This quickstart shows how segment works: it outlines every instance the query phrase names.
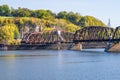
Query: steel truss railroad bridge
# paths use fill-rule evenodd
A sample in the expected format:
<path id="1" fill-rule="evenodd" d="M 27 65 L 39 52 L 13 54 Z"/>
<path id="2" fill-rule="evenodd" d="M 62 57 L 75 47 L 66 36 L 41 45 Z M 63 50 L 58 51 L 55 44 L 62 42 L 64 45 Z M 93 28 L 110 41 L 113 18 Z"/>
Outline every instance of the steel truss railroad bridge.
<path id="1" fill-rule="evenodd" d="M 87 42 L 119 42 L 120 40 L 120 26 L 115 29 L 113 28 L 108 27 L 94 26 L 88 26 L 90 27 L 86 27 L 79 29 L 81 30 L 78 30 L 74 33 L 67 32 L 63 31 L 61 31 L 61 35 L 63 39 L 60 38 L 57 34 L 55 30 L 52 31 L 40 32 L 26 33 L 23 38 L 22 41 L 22 43 L 29 44 L 41 44 L 46 43 L 53 44 L 58 42 L 65 43 L 72 43 Z"/>

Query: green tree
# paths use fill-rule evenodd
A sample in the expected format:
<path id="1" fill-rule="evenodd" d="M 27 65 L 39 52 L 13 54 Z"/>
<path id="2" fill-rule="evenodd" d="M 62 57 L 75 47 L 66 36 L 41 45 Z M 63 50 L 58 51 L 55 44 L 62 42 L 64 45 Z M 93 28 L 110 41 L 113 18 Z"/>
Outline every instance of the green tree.
<path id="1" fill-rule="evenodd" d="M 29 17 L 31 13 L 31 11 L 29 9 L 25 8 L 20 8 L 19 6 L 17 14 L 19 17 Z"/>
<path id="2" fill-rule="evenodd" d="M 11 13 L 11 11 L 8 5 L 5 4 L 5 5 L 0 6 L 0 16 L 9 16 Z"/>
<path id="3" fill-rule="evenodd" d="M 15 17 L 19 17 L 18 13 L 18 9 L 11 8 L 11 16 Z"/>
<path id="4" fill-rule="evenodd" d="M 37 14 L 35 10 L 31 10 L 31 12 L 30 16 L 33 17 L 37 17 Z"/>
<path id="5" fill-rule="evenodd" d="M 46 10 L 54 19 L 56 16 L 57 15 L 50 10 Z"/>
<path id="6" fill-rule="evenodd" d="M 67 15 L 67 20 L 71 22 L 72 22 L 72 23 L 77 25 L 79 21 L 81 18 L 81 16 L 77 13 L 69 12 Z"/>
<path id="7" fill-rule="evenodd" d="M 79 26 L 84 27 L 86 26 L 86 22 L 85 24 L 86 20 L 85 17 L 82 17 L 79 22 L 78 21 Z"/>
<path id="8" fill-rule="evenodd" d="M 37 18 L 49 20 L 54 17 L 50 14 L 52 13 L 50 13 L 45 10 L 37 10 L 35 11 L 36 13 Z"/>
<path id="9" fill-rule="evenodd" d="M 56 17 L 59 19 L 66 19 L 67 18 L 67 14 L 69 14 L 65 11 L 62 11 L 58 13 Z"/>

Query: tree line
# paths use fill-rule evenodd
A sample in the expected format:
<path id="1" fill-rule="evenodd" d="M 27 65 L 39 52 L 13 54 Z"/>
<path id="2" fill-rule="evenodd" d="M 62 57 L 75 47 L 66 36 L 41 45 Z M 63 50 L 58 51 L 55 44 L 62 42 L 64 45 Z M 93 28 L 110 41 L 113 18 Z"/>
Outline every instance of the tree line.
<path id="1" fill-rule="evenodd" d="M 27 8 L 23 8 L 19 7 L 17 9 L 11 8 L 7 5 L 5 4 L 6 5 L 1 5 L 0 8 L 0 16 L 13 17 L 33 17 L 41 19 L 49 20 L 58 19 L 64 19 L 76 25 L 81 27 L 88 26 L 105 26 L 105 24 L 101 21 L 91 16 L 83 16 L 78 13 L 70 12 L 62 11 L 56 14 L 57 13 L 54 13 L 50 10 L 38 9 L 40 10 L 31 10 Z"/>

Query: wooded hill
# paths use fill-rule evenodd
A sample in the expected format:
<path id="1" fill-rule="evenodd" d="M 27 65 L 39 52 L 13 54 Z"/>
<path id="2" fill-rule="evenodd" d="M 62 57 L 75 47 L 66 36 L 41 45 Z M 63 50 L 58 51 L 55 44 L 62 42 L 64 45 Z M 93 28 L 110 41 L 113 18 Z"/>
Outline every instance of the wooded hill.
<path id="1" fill-rule="evenodd" d="M 83 16 L 77 13 L 71 12 L 62 11 L 56 14 L 49 10 L 42 10 L 44 9 L 36 10 L 31 10 L 26 8 L 22 8 L 20 7 L 17 9 L 11 8 L 7 5 L 1 5 L 0 8 L 0 17 L 1 15 L 0 20 L 0 43 L 3 43 L 3 41 L 10 42 L 15 39 L 20 38 L 22 32 L 26 33 L 24 32 L 32 31 L 30 32 L 34 31 L 34 30 L 36 26 L 41 27 L 42 25 L 43 31 L 49 30 L 53 30 L 54 28 L 55 25 L 58 29 L 70 32 L 74 32 L 79 29 L 86 26 L 106 26 L 103 22 L 91 16 Z M 10 36 L 11 34 L 12 36 L 12 37 Z"/>

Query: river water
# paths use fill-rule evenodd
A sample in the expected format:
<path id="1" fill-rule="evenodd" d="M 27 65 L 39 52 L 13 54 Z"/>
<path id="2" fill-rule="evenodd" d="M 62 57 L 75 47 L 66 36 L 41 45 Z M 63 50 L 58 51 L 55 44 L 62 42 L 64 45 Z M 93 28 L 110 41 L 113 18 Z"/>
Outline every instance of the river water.
<path id="1" fill-rule="evenodd" d="M 14 51 L 0 51 L 0 80 L 120 80 L 120 54 L 118 53 L 107 53 L 102 49 L 87 49 L 89 50 L 78 51 L 60 50 L 34 50 Z"/>

